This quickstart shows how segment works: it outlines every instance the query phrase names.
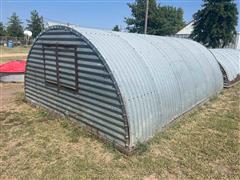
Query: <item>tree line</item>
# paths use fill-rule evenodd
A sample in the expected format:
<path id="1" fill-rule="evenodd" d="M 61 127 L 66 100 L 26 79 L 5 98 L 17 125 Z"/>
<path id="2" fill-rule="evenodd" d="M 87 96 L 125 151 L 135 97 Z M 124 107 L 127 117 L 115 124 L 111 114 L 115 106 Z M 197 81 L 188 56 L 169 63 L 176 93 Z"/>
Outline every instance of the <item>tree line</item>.
<path id="1" fill-rule="evenodd" d="M 207 47 L 214 48 L 222 48 L 229 45 L 230 43 L 234 43 L 236 38 L 237 33 L 236 28 L 238 24 L 238 14 L 237 5 L 234 0 L 203 0 L 203 4 L 201 9 L 196 12 L 193 16 L 193 22 L 194 20 L 193 29 L 190 38 L 196 41 L 201 43 Z M 181 8 L 177 8 L 169 6 L 162 6 L 155 1 L 157 0 L 149 0 L 149 7 L 148 26 L 147 30 L 148 34 L 155 35 L 173 35 L 183 28 L 185 24 L 183 17 L 183 11 Z M 144 33 L 144 27 L 146 4 L 146 0 L 136 0 L 132 3 L 128 3 L 129 9 L 130 7 L 132 13 L 132 17 L 124 18 L 127 25 L 127 31 L 135 33 Z M 115 25 L 113 29 L 115 31 L 120 31 L 119 25 Z"/>
<path id="2" fill-rule="evenodd" d="M 184 27 L 185 23 L 183 17 L 183 9 L 170 6 L 162 6 L 155 1 L 157 0 L 149 0 L 148 26 L 147 29 L 148 34 L 155 35 L 161 35 L 163 36 L 168 35 L 172 35 L 176 33 L 182 28 Z M 125 17 L 125 22 L 127 25 L 126 29 L 128 32 L 137 33 L 144 33 L 145 16 L 146 4 L 146 0 L 135 0 L 135 2 L 126 4 L 130 7 L 132 17 Z M 120 31 L 120 27 L 117 25 L 111 30 L 116 31 Z"/>
<path id="3" fill-rule="evenodd" d="M 237 6 L 234 0 L 203 0 L 202 8 L 193 15 L 194 24 L 193 25 L 193 31 L 190 36 L 193 40 L 201 43 L 207 47 L 215 48 L 224 47 L 234 42 L 237 33 L 236 29 L 238 22 L 238 13 Z M 185 26 L 183 15 L 184 14 L 183 9 L 170 6 L 162 6 L 155 0 L 149 0 L 149 11 L 147 33 L 153 35 L 161 35 L 163 36 L 176 34 L 181 29 Z M 132 3 L 127 3 L 131 11 L 131 17 L 125 17 L 126 31 L 133 33 L 144 33 L 145 16 L 146 4 L 146 0 L 136 0 Z M 23 37 L 23 30 L 24 32 L 23 22 L 14 12 L 8 20 L 6 28 L 0 21 L 0 36 L 6 36 Z M 33 33 L 33 39 L 44 29 L 43 17 L 39 15 L 37 11 L 33 10 L 31 13 L 30 18 L 27 22 L 27 27 L 25 28 Z M 113 29 L 115 31 L 122 31 L 117 24 Z"/>
<path id="4" fill-rule="evenodd" d="M 237 5 L 234 0 L 203 0 L 202 9 L 198 10 L 193 16 L 194 22 L 193 27 L 193 31 L 190 36 L 193 40 L 201 43 L 207 47 L 214 48 L 222 48 L 229 45 L 231 43 L 235 43 L 237 33 L 238 17 L 238 12 Z"/>
<path id="5" fill-rule="evenodd" d="M 23 23 L 17 14 L 14 12 L 8 20 L 8 21 L 5 28 L 4 24 L 1 21 L 0 23 L 0 36 L 8 36 L 21 38 L 24 37 L 24 29 L 28 30 L 32 32 L 32 37 L 35 38 L 44 28 L 43 17 L 39 15 L 37 11 L 36 10 L 32 10 L 30 15 L 30 19 L 27 19 L 27 24 L 26 28 L 24 28 Z"/>

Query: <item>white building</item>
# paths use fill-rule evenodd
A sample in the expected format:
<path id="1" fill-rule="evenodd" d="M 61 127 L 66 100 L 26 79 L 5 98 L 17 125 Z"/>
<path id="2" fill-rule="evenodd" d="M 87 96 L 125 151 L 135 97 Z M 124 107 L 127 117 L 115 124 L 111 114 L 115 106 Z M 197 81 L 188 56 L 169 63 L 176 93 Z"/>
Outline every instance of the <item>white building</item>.
<path id="1" fill-rule="evenodd" d="M 175 37 L 185 38 L 189 38 L 189 35 L 192 33 L 193 29 L 193 25 L 194 21 L 193 20 L 191 21 L 183 28 L 178 32 L 176 33 Z M 240 49 L 240 32 L 238 32 L 236 38 L 236 40 L 234 44 L 230 44 L 227 48 L 229 48 Z"/>
<path id="2" fill-rule="evenodd" d="M 177 31 L 176 36 L 186 38 L 188 38 L 191 33 L 192 33 L 193 29 L 193 25 L 194 21 L 193 20 L 191 21 L 183 28 L 178 32 Z"/>

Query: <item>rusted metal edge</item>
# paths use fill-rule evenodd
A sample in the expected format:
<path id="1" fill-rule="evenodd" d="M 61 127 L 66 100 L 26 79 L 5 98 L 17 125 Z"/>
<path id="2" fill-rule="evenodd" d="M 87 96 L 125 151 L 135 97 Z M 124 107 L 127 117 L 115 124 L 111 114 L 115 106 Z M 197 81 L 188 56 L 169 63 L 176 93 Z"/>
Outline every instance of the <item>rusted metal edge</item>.
<path id="1" fill-rule="evenodd" d="M 234 86 L 240 82 L 240 75 L 238 74 L 236 78 L 233 80 L 228 82 L 226 85 L 224 83 L 224 88 L 229 88 Z"/>

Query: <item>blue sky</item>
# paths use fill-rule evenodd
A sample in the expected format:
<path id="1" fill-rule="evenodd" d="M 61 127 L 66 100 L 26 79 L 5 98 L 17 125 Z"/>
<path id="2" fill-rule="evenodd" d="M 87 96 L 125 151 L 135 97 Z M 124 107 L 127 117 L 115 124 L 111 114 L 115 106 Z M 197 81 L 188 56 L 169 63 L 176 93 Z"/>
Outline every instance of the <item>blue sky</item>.
<path id="1" fill-rule="evenodd" d="M 29 18 L 31 10 L 35 9 L 45 18 L 56 20 L 63 22 L 67 22 L 80 25 L 84 27 L 89 27 L 107 29 L 112 29 L 113 26 L 117 24 L 124 28 L 126 26 L 124 22 L 124 17 L 129 17 L 131 14 L 130 10 L 127 5 L 128 2 L 133 2 L 133 0 L 71 0 L 67 1 L 61 0 L 1 0 L 1 20 L 5 23 L 7 22 L 7 18 L 14 12 L 16 12 L 24 22 Z M 177 7 L 181 7 L 184 11 L 184 19 L 187 23 L 192 19 L 192 15 L 199 9 L 201 8 L 202 0 L 157 0 L 162 5 L 169 5 Z M 238 4 L 238 10 L 239 8 L 239 0 L 235 0 Z M 238 26 L 238 31 L 240 31 L 240 22 Z"/>

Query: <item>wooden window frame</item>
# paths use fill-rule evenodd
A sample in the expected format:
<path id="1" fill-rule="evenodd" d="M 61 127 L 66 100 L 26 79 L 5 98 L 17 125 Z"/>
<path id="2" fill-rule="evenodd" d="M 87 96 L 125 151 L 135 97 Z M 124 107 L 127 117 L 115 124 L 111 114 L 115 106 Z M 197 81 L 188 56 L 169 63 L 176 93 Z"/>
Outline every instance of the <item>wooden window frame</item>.
<path id="1" fill-rule="evenodd" d="M 73 91 L 77 91 L 79 90 L 78 83 L 78 73 L 77 50 L 77 45 L 67 45 L 55 43 L 56 44 L 42 44 L 43 61 L 44 69 L 44 78 L 45 84 L 49 84 L 52 85 L 57 86 L 57 90 L 59 91 L 62 89 L 68 89 Z M 75 81 L 75 86 L 73 86 L 65 85 L 64 83 L 60 83 L 60 77 L 59 75 L 60 71 L 59 62 L 58 47 L 73 48 L 74 50 L 74 54 L 75 60 L 74 58 Z M 56 66 L 56 71 L 57 81 L 55 82 L 47 79 L 46 74 L 46 59 L 45 50 L 48 48 L 46 47 L 51 47 L 55 48 Z"/>

